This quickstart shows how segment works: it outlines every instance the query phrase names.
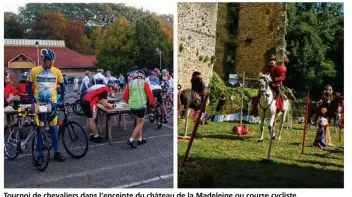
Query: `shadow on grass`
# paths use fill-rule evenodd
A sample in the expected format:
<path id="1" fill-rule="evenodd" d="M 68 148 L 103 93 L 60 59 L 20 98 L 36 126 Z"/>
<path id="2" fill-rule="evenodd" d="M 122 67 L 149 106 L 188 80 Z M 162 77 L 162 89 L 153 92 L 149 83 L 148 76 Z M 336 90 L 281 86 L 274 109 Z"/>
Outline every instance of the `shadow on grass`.
<path id="1" fill-rule="evenodd" d="M 291 165 L 278 163 L 272 164 L 266 164 L 260 163 L 262 158 L 258 158 L 254 161 L 233 159 L 211 159 L 207 158 L 191 157 L 187 162 L 185 167 L 178 170 L 178 187 L 181 188 L 344 188 L 344 171 L 324 170 L 318 169 L 311 167 L 304 167 L 296 165 Z M 179 155 L 179 165 L 183 158 L 183 157 Z M 336 165 L 332 164 L 326 163 L 326 165 Z"/>
<path id="2" fill-rule="evenodd" d="M 215 135 L 200 135 L 196 137 L 199 138 L 208 138 L 213 139 L 230 140 L 238 140 L 242 141 L 253 138 L 255 137 L 251 136 L 241 136 L 233 134 L 234 135 L 224 135 L 226 134 L 222 135 L 217 134 Z"/>
<path id="3" fill-rule="evenodd" d="M 323 162 L 318 161 L 306 160 L 296 160 L 296 161 L 305 163 L 314 164 L 312 165 L 317 164 L 323 166 L 332 166 L 340 168 L 342 168 L 345 166 L 333 163 Z"/>
<path id="4" fill-rule="evenodd" d="M 332 158 L 330 159 L 342 160 L 342 159 L 338 157 L 334 157 L 329 154 L 331 153 L 322 154 L 312 153 L 314 154 L 309 153 L 305 153 L 305 155 L 309 155 L 319 157 Z"/>

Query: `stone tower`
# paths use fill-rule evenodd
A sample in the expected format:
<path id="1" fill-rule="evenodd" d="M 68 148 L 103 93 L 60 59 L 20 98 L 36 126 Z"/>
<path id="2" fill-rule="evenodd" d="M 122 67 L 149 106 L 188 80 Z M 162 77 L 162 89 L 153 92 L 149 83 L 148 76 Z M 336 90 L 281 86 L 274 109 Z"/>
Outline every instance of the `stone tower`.
<path id="1" fill-rule="evenodd" d="M 284 59 L 286 51 L 286 44 L 285 39 L 287 22 L 286 9 L 286 3 L 178 3 L 178 84 L 181 84 L 182 88 L 189 88 L 191 76 L 194 71 L 200 71 L 206 84 L 208 84 L 212 76 L 213 68 L 223 79 L 227 80 L 229 74 L 246 72 L 246 76 L 253 78 L 257 77 L 260 69 L 266 62 L 269 55 L 276 55 L 279 61 Z"/>
<path id="2" fill-rule="evenodd" d="M 219 3 L 218 10 L 217 35 L 216 50 L 216 62 L 213 69 L 223 78 L 227 79 L 229 73 L 241 73 L 245 71 L 247 76 L 254 78 L 258 76 L 260 69 L 265 63 L 270 55 L 277 55 L 278 60 L 282 60 L 285 53 L 286 44 L 285 41 L 287 19 L 286 18 L 286 3 Z"/>
<path id="3" fill-rule="evenodd" d="M 191 79 L 193 71 L 201 71 L 203 78 L 203 80 L 207 86 L 212 75 L 215 59 L 216 29 L 218 10 L 218 3 L 178 3 L 178 55 L 177 66 L 178 64 L 178 82 L 176 82 L 182 86 L 182 89 L 191 87 Z"/>

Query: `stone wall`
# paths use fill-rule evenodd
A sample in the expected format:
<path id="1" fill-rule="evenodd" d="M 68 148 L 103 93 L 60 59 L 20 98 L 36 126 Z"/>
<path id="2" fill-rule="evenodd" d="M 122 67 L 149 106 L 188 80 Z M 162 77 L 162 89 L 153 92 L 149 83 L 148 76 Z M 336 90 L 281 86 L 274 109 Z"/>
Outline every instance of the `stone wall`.
<path id="1" fill-rule="evenodd" d="M 282 3 L 239 3 L 238 26 L 238 31 L 236 35 L 229 35 L 228 22 L 228 6 L 231 4 L 225 3 L 219 3 L 217 29 L 216 60 L 214 67 L 214 70 L 219 73 L 220 76 L 225 77 L 225 70 L 224 66 L 225 54 L 225 45 L 228 44 L 235 46 L 236 50 L 235 59 L 235 64 L 232 73 L 241 73 L 245 71 L 248 77 L 257 78 L 260 69 L 265 63 L 267 57 L 276 53 L 276 48 L 278 40 L 277 35 L 278 31 L 277 26 L 281 24 L 279 14 L 284 15 Z"/>
<path id="2" fill-rule="evenodd" d="M 215 60 L 216 29 L 218 9 L 218 3 L 178 3 L 178 63 L 177 61 L 178 69 L 178 82 L 182 87 L 182 89 L 191 87 L 190 80 L 194 71 L 201 71 L 205 84 L 208 85 L 212 75 L 213 67 Z"/>

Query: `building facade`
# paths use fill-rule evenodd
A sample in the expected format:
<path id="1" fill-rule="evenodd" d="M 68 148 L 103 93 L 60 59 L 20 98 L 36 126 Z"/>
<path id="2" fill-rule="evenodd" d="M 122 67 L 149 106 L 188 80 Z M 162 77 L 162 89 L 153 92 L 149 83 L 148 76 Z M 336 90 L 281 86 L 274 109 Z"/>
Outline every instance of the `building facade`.
<path id="1" fill-rule="evenodd" d="M 48 48 L 52 49 L 56 55 L 56 60 L 54 65 L 60 69 L 62 73 L 68 76 L 77 77 L 83 76 L 85 71 L 88 70 L 95 73 L 95 58 L 91 56 L 86 56 L 66 47 L 64 41 L 56 40 L 36 40 L 14 39 L 4 39 L 4 64 L 5 69 L 9 71 L 11 75 L 11 81 L 16 84 L 22 78 L 21 73 L 28 71 L 34 67 L 42 64 L 42 61 L 40 57 L 40 53 L 41 49 Z M 36 42 L 38 43 L 38 47 L 36 46 Z"/>

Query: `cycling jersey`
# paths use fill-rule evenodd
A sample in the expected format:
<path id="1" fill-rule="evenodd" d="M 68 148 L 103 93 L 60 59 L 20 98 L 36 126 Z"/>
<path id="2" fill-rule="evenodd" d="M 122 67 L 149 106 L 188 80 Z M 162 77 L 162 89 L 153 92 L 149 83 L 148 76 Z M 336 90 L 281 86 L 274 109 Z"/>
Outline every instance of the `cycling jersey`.
<path id="1" fill-rule="evenodd" d="M 93 85 L 102 84 L 108 85 L 106 84 L 108 83 L 104 75 L 100 73 L 98 73 L 94 75 L 93 78 Z"/>
<path id="2" fill-rule="evenodd" d="M 147 78 L 146 77 L 146 81 L 149 85 L 152 91 L 153 90 L 161 90 L 162 88 L 161 89 L 159 78 L 155 76 L 152 75 L 150 76 Z"/>
<path id="3" fill-rule="evenodd" d="M 50 101 L 56 103 L 57 101 L 57 94 L 56 90 L 57 88 L 57 84 L 63 83 L 63 77 L 60 70 L 59 69 L 55 67 L 51 67 L 50 69 L 45 69 L 43 66 L 33 67 L 30 73 L 30 76 L 29 81 L 33 83 L 34 85 L 34 93 L 33 95 L 35 99 L 39 102 L 47 103 Z"/>
<path id="4" fill-rule="evenodd" d="M 118 79 L 112 76 L 108 77 L 106 77 L 107 82 L 111 82 L 110 81 L 117 83 L 118 81 Z"/>
<path id="5" fill-rule="evenodd" d="M 169 75 L 167 76 L 163 76 L 162 79 L 162 83 L 164 87 L 164 90 L 165 88 L 168 92 L 172 92 L 173 90 L 173 78 Z"/>
<path id="6" fill-rule="evenodd" d="M 5 106 L 12 104 L 12 100 L 10 99 L 10 95 L 14 96 L 15 94 L 16 96 L 17 92 L 15 88 L 14 88 L 10 82 L 9 82 L 5 84 L 4 91 L 5 102 Z"/>

